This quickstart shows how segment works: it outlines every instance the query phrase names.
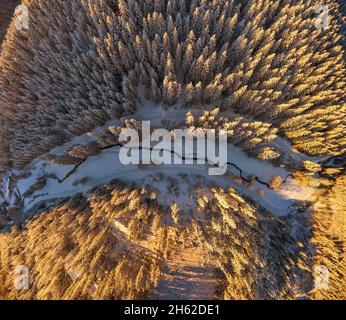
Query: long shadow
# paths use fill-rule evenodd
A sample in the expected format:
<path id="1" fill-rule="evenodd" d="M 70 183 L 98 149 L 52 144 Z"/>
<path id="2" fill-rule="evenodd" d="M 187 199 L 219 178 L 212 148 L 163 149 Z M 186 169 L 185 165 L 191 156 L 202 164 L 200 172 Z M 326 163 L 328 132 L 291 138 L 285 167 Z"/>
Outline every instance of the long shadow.
<path id="1" fill-rule="evenodd" d="M 277 217 L 270 213 L 262 213 L 257 210 L 257 218 L 259 230 L 263 236 L 259 254 L 267 266 L 263 271 L 264 277 L 259 279 L 255 289 L 263 299 L 275 299 L 283 297 L 288 298 L 306 298 L 307 293 L 313 289 L 312 275 L 308 271 L 312 266 L 314 250 L 311 244 L 312 232 L 312 220 L 309 215 L 309 207 L 313 204 L 309 203 L 305 203 L 306 209 L 301 212 L 297 212 L 285 217 Z M 264 290 L 264 288 L 270 288 L 270 290 Z"/>

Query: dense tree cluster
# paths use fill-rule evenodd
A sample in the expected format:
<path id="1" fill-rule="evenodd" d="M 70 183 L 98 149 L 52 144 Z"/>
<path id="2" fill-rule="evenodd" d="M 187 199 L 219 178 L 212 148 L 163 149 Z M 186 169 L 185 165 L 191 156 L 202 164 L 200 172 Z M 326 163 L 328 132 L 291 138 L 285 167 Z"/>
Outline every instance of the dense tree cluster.
<path id="1" fill-rule="evenodd" d="M 309 260 L 307 252 L 308 238 L 303 236 L 299 243 L 290 233 L 290 226 L 271 214 L 262 210 L 245 200 L 233 188 L 226 191 L 219 188 L 211 189 L 214 198 L 207 200 L 201 199 L 199 208 L 210 220 L 203 227 L 203 232 L 207 245 L 213 256 L 214 260 L 224 276 L 221 299 L 261 299 L 292 298 L 299 295 L 296 286 L 301 290 L 302 294 L 307 294 L 306 288 L 310 288 L 311 282 L 304 280 L 298 284 L 294 280 L 305 274 L 309 274 L 308 269 Z"/>
<path id="2" fill-rule="evenodd" d="M 346 295 L 346 218 L 345 214 L 346 202 L 346 177 L 343 175 L 337 178 L 333 186 L 325 192 L 326 194 L 320 197 L 313 207 L 312 216 L 314 221 L 313 228 L 313 234 L 312 243 L 314 244 L 316 252 L 314 258 L 314 267 L 316 271 L 321 266 L 327 267 L 328 273 L 328 281 L 326 290 L 316 290 L 312 293 L 314 298 L 319 299 L 345 299 Z"/>
<path id="3" fill-rule="evenodd" d="M 259 121 L 270 122 L 292 141 L 297 148 L 309 154 L 320 155 L 340 154 L 345 151 L 345 67 L 340 28 L 340 7 L 337 0 L 319 1 L 329 6 L 329 29 L 316 29 L 316 1 L 308 0 L 228 0 L 144 0 L 103 0 L 99 1 L 83 0 L 60 1 L 50 0 L 23 0 L 30 12 L 30 30 L 15 30 L 14 23 L 10 26 L 0 59 L 0 149 L 2 170 L 12 166 L 19 167 L 74 135 L 84 133 L 110 119 L 118 118 L 125 113 L 133 113 L 140 105 L 138 90 L 142 89 L 150 100 L 171 105 L 179 103 L 184 107 L 197 106 L 205 110 L 211 104 L 217 103 L 223 110 L 231 110 Z"/>
<path id="4" fill-rule="evenodd" d="M 12 16 L 12 14 L 17 4 L 18 5 L 19 4 L 19 0 L 2 0 L 0 4 L 0 52 L 1 50 L 1 44 L 6 34 L 6 32 Z"/>
<path id="5" fill-rule="evenodd" d="M 50 298 L 57 299 L 121 299 L 150 298 L 152 293 L 161 281 L 162 271 L 179 246 L 188 244 L 188 239 L 193 239 L 194 246 L 212 257 L 210 262 L 221 277 L 217 297 L 224 299 L 263 299 L 292 298 L 302 295 L 308 296 L 312 281 L 311 260 L 307 225 L 300 226 L 307 231 L 298 239 L 292 236 L 289 220 L 285 221 L 257 207 L 232 189 L 210 188 L 202 194 L 201 189 L 192 213 L 188 213 L 180 202 L 165 206 L 158 204 L 158 194 L 146 188 L 131 187 L 118 181 L 113 182 L 90 191 L 88 196 L 77 195 L 50 209 L 41 209 L 42 213 L 32 218 L 22 230 L 14 227 L 8 232 L 0 234 L 0 277 L 1 281 L 0 295 L 6 299 Z M 15 275 L 14 270 L 17 265 L 26 265 L 30 272 L 30 290 L 17 291 L 14 285 Z"/>
<path id="6" fill-rule="evenodd" d="M 227 134 L 228 138 L 228 142 L 240 147 L 251 155 L 254 155 L 263 160 L 276 158 L 281 155 L 268 145 L 273 140 L 278 137 L 277 136 L 278 129 L 272 127 L 272 123 L 266 123 L 259 121 L 250 120 L 231 112 L 227 112 L 227 117 L 219 115 L 220 109 L 217 108 L 211 111 L 205 111 L 202 116 L 195 120 L 195 119 L 191 112 L 188 112 L 186 116 L 186 125 L 191 128 L 204 129 L 224 130 Z"/>
<path id="7" fill-rule="evenodd" d="M 157 283 L 161 273 L 162 259 L 166 256 L 171 242 L 172 235 L 162 226 L 158 226 L 153 232 L 152 239 L 147 249 L 140 246 L 131 239 L 140 237 L 141 230 L 147 227 L 147 222 L 142 219 L 156 220 L 152 217 L 160 213 L 155 206 L 148 207 L 145 203 L 150 195 L 144 191 L 126 188 L 117 181 L 97 190 L 88 198 L 78 195 L 48 210 L 30 220 L 24 231 L 20 230 L 16 227 L 9 232 L 0 234 L 0 296 L 6 299 L 132 299 L 145 298 L 148 293 Z M 17 265 L 24 265 L 29 269 L 30 281 L 30 290 L 18 291 L 14 285 L 16 273 L 14 271 Z M 129 228 L 129 234 L 124 234 L 115 227 L 114 222 L 124 216 L 126 221 L 122 222 Z"/>

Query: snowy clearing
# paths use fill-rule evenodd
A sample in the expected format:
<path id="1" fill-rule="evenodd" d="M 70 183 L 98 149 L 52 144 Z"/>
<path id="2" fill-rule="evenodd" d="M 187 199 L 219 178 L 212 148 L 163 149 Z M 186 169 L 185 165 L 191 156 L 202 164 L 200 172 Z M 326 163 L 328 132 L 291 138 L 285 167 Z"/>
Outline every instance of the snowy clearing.
<path id="1" fill-rule="evenodd" d="M 207 176 L 208 165 L 166 165 L 158 166 L 152 165 L 145 168 L 135 165 L 123 165 L 119 160 L 119 147 L 112 147 L 95 156 L 89 157 L 79 166 L 77 170 L 66 179 L 64 179 L 73 169 L 75 165 L 62 165 L 54 164 L 41 160 L 35 160 L 24 170 L 26 174 L 25 178 L 19 179 L 14 187 L 10 191 L 10 176 L 23 174 L 20 172 L 11 172 L 4 177 L 2 185 L 3 200 L 8 203 L 9 207 L 13 206 L 16 197 L 22 198 L 24 212 L 43 201 L 71 196 L 78 193 L 83 193 L 93 188 L 104 184 L 116 179 L 128 182 L 134 182 L 140 185 L 147 184 L 157 188 L 161 191 L 163 199 L 172 201 L 177 200 L 188 207 L 192 205 L 188 192 L 188 186 L 182 184 L 184 191 L 178 200 L 175 195 L 168 194 L 168 188 L 164 186 L 165 180 L 159 183 L 151 178 L 158 173 L 163 173 L 171 178 L 180 179 L 182 174 L 199 176 L 201 185 L 210 185 L 214 184 L 226 188 L 233 187 L 260 205 L 278 216 L 285 215 L 291 212 L 290 208 L 295 202 L 308 200 L 314 192 L 314 188 L 299 186 L 290 178 L 279 189 L 274 191 L 257 181 L 253 181 L 250 187 L 244 182 L 234 181 L 234 177 L 240 177 L 239 169 L 228 165 L 228 174 L 221 176 Z M 243 176 L 255 176 L 268 184 L 273 176 L 279 176 L 284 180 L 292 173 L 283 168 L 274 166 L 269 162 L 258 160 L 250 157 L 239 148 L 228 144 L 228 161 L 241 168 Z M 185 120 L 186 110 L 179 110 L 179 106 L 165 112 L 162 106 L 154 106 L 150 103 L 143 101 L 143 108 L 131 117 L 141 120 L 150 120 L 153 125 L 159 125 L 163 119 L 169 119 L 170 123 L 177 124 Z M 75 145 L 88 143 L 94 139 L 93 134 L 88 133 L 52 150 L 50 154 L 62 154 L 71 147 Z M 289 153 L 293 154 L 295 158 L 304 159 L 310 158 L 303 155 L 294 150 L 282 139 L 277 139 L 277 146 Z M 27 197 L 22 196 L 40 179 L 49 176 L 44 187 Z M 120 125 L 120 120 L 114 120 L 95 130 L 104 129 L 111 125 Z"/>
<path id="2" fill-rule="evenodd" d="M 290 212 L 290 207 L 297 200 L 308 200 L 314 191 L 313 188 L 297 186 L 291 179 L 276 192 L 255 181 L 251 190 L 244 184 L 235 183 L 229 176 L 207 176 L 208 165 L 177 165 L 149 166 L 144 169 L 136 165 L 123 165 L 119 160 L 119 147 L 114 147 L 101 153 L 100 155 L 88 158 L 71 176 L 61 183 L 56 179 L 50 177 L 47 181 L 46 186 L 24 199 L 24 211 L 28 210 L 38 203 L 42 201 L 71 196 L 78 193 L 86 192 L 94 187 L 102 185 L 116 179 L 128 182 L 136 182 L 140 185 L 149 184 L 161 190 L 164 199 L 175 197 L 168 194 L 163 181 L 159 183 L 152 180 L 152 176 L 161 172 L 172 178 L 179 179 L 181 174 L 196 175 L 203 177 L 200 183 L 208 185 L 213 182 L 224 188 L 234 187 L 257 202 L 270 211 L 278 215 L 284 215 Z M 242 168 L 244 174 L 249 176 L 257 174 L 263 181 L 269 181 L 274 174 L 284 178 L 290 173 L 283 168 L 274 167 L 269 163 L 248 158 L 240 149 L 229 145 L 228 158 Z M 16 187 L 22 196 L 40 177 L 53 175 L 62 180 L 75 166 L 60 165 L 41 162 L 30 170 L 32 176 L 18 181 Z M 229 165 L 228 172 L 239 177 L 239 171 Z M 88 177 L 87 183 L 75 185 L 78 181 Z M 263 197 L 257 194 L 260 189 L 264 192 Z M 9 191 L 6 199 L 9 197 Z"/>

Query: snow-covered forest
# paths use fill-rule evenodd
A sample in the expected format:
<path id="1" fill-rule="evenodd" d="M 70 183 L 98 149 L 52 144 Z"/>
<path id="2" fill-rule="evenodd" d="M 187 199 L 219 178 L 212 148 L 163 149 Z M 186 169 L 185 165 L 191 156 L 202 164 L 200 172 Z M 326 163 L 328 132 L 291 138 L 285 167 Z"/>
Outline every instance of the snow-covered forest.
<path id="1" fill-rule="evenodd" d="M 346 142 L 346 4 L 338 0 L 210 0 L 21 0 L 29 14 L 29 28 L 18 29 L 19 10 L 12 16 L 16 2 L 0 2 L 0 213 L 0 297 L 12 299 L 346 299 L 346 189 L 345 174 Z M 226 131 L 228 167 L 224 176 L 209 177 L 205 165 L 123 165 L 119 160 L 119 132 L 124 128 L 139 129 L 140 121 L 151 121 L 153 128 Z M 13 284 L 17 276 L 13 271 L 17 265 L 28 267 L 29 281 L 28 287 L 19 291 Z M 326 27 L 318 27 L 318 6 L 328 9 Z M 324 286 L 317 271 L 322 267 L 328 272 L 328 284 Z"/>

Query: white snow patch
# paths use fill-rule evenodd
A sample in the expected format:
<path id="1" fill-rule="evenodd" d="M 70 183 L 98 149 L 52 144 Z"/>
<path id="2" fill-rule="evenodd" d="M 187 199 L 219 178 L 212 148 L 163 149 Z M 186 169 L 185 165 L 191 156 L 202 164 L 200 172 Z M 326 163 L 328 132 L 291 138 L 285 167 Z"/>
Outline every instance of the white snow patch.
<path id="1" fill-rule="evenodd" d="M 312 187 L 307 186 L 303 187 L 297 183 L 298 182 L 291 178 L 289 178 L 286 184 L 283 185 L 278 192 L 282 196 L 287 198 L 296 200 L 305 201 L 309 199 L 312 196 L 316 189 Z"/>
<path id="2" fill-rule="evenodd" d="M 309 189 L 305 189 L 295 184 L 290 182 L 277 192 L 269 189 L 265 186 L 257 182 L 253 182 L 254 190 L 250 190 L 245 184 L 239 185 L 226 176 L 208 176 L 207 171 L 208 167 L 205 165 L 178 165 L 150 166 L 143 170 L 136 165 L 123 165 L 119 160 L 119 148 L 115 147 L 105 151 L 100 155 L 88 158 L 86 162 L 81 165 L 75 173 L 62 183 L 54 179 L 48 179 L 47 184 L 44 188 L 35 192 L 32 197 L 25 199 L 24 204 L 25 210 L 29 209 L 39 202 L 56 198 L 71 196 L 78 193 L 85 192 L 96 186 L 99 186 L 109 182 L 114 179 L 122 180 L 128 182 L 138 182 L 142 185 L 145 183 L 157 188 L 162 191 L 161 197 L 166 204 L 175 200 L 179 200 L 187 207 L 192 206 L 192 199 L 188 195 L 188 185 L 181 187 L 181 196 L 177 198 L 168 192 L 167 186 L 167 182 L 154 182 L 152 176 L 158 173 L 162 173 L 179 181 L 181 180 L 180 174 L 183 173 L 190 175 L 195 174 L 205 177 L 201 181 L 201 185 L 214 182 L 221 187 L 227 188 L 233 187 L 239 190 L 259 203 L 270 211 L 278 215 L 284 215 L 290 212 L 290 207 L 297 200 L 306 200 L 314 190 Z M 244 173 L 253 174 L 254 175 L 260 173 L 260 177 L 265 181 L 275 174 L 284 177 L 290 174 L 285 169 L 273 167 L 268 163 L 245 157 L 242 151 L 238 148 L 230 146 L 231 161 L 237 163 L 239 167 L 244 168 Z M 48 175 L 52 173 L 56 174 L 59 178 L 63 178 L 72 168 L 71 166 L 47 165 L 36 170 L 44 170 L 44 173 L 34 174 L 32 176 L 39 176 Z M 30 185 L 27 180 L 20 180 L 17 187 L 24 192 Z M 74 185 L 74 182 L 86 177 L 89 177 L 89 182 L 83 185 Z M 264 190 L 263 198 L 257 194 L 257 190 Z M 238 171 L 230 166 L 229 170 L 238 175 Z M 183 185 L 179 182 L 179 186 Z"/>

